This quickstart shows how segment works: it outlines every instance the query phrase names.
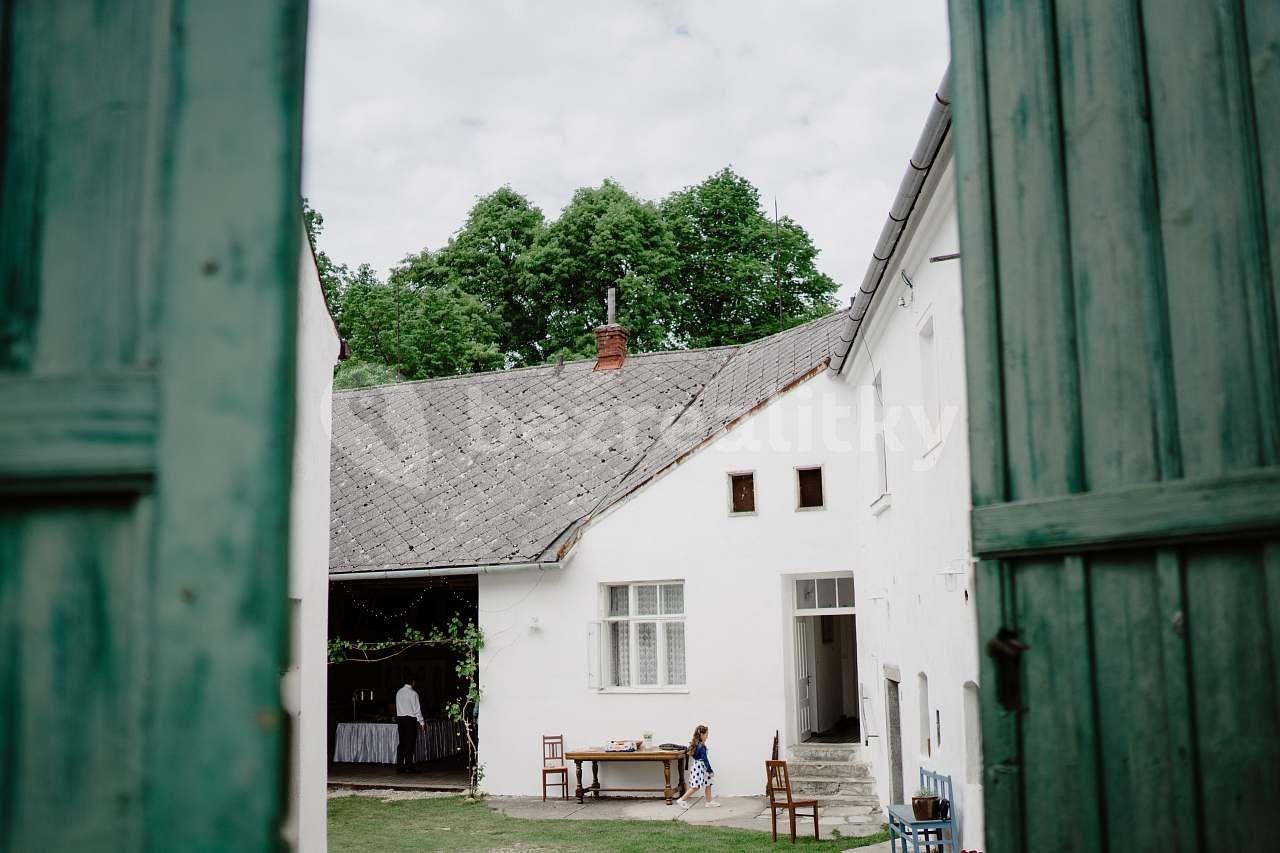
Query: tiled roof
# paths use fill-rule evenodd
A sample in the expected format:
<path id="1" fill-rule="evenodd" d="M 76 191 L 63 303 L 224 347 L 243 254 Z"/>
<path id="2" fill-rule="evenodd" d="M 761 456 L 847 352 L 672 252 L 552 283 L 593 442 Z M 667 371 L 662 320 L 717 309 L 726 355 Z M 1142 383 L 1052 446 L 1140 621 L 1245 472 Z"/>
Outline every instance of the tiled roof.
<path id="1" fill-rule="evenodd" d="M 534 562 L 556 558 L 556 547 L 591 514 L 621 499 L 755 407 L 825 364 L 846 313 L 841 312 L 744 346 L 631 355 L 619 371 L 593 372 L 593 360 L 335 392 L 331 457 L 331 572 L 342 572 Z"/>

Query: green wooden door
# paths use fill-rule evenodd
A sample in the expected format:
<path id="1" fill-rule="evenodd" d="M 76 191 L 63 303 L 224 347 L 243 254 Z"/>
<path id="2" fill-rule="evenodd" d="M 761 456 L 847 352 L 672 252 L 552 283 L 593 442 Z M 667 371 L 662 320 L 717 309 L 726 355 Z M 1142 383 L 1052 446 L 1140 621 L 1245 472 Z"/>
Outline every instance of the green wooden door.
<path id="1" fill-rule="evenodd" d="M 1276 339 L 1280 264 L 1280 6 L 1274 0 L 1060 0 L 951 0 L 972 458 L 973 534 L 979 569 L 981 642 L 1012 631 L 984 662 L 983 719 L 988 850 L 1227 850 L 1280 800 L 1280 355 Z"/>
<path id="2" fill-rule="evenodd" d="M 191 0 L 3 0 L 0 4 L 0 605 L 0 850 L 239 850 L 277 847 L 287 764 L 279 682 L 285 656 L 286 545 L 292 421 L 302 75 L 306 6 L 302 0 L 211 2 Z"/>

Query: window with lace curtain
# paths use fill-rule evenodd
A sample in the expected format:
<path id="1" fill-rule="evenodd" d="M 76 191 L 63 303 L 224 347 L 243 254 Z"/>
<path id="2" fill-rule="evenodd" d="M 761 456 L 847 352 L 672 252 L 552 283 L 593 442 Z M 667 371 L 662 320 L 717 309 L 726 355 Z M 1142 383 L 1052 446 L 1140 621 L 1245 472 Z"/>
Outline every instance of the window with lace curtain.
<path id="1" fill-rule="evenodd" d="M 683 581 L 664 581 L 605 586 L 605 615 L 603 619 L 605 633 L 606 685 L 612 688 L 644 688 L 683 687 L 686 683 L 685 652 L 685 615 Z"/>

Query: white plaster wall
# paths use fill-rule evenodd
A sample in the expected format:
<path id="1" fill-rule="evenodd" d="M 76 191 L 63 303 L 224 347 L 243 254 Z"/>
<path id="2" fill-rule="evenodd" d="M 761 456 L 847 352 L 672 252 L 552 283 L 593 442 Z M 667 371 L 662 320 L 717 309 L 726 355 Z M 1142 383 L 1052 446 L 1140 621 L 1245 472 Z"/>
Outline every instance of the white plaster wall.
<path id="1" fill-rule="evenodd" d="M 283 696 L 294 727 L 291 761 L 289 817 L 284 832 L 296 849 L 307 852 L 326 850 L 327 774 L 327 641 L 330 447 L 332 373 L 339 354 L 339 338 L 326 308 L 313 257 L 304 231 L 299 269 L 296 413 L 290 532 L 289 586 L 292 639 L 291 667 L 284 680 Z"/>
<path id="2" fill-rule="evenodd" d="M 888 441 L 888 505 L 877 514 L 871 503 L 878 497 L 877 457 L 871 441 L 855 454 L 852 477 L 859 489 L 848 543 L 860 582 L 857 592 L 860 678 L 872 700 L 870 750 L 882 803 L 890 800 L 885 667 L 896 667 L 902 676 L 900 686 L 905 796 L 918 786 L 919 766 L 952 775 L 964 840 L 970 846 L 982 844 L 981 788 L 967 785 L 963 684 L 978 681 L 977 637 L 968 526 L 969 498 L 967 426 L 959 261 L 929 263 L 928 257 L 959 251 L 952 176 L 945 174 L 899 267 L 891 269 L 887 289 L 868 320 L 844 374 L 858 406 L 858 424 L 869 426 L 873 373 L 881 371 Z M 919 331 L 928 317 L 933 317 L 943 439 L 934 447 L 921 428 L 923 388 Z M 929 719 L 941 712 L 942 742 L 937 742 L 936 722 L 931 723 L 932 756 L 920 750 L 918 673 L 928 674 Z M 898 272 L 901 267 L 915 285 L 911 294 Z M 912 300 L 906 308 L 897 306 L 900 295 Z"/>
<path id="3" fill-rule="evenodd" d="M 787 574 L 852 571 L 849 522 L 866 508 L 851 472 L 853 437 L 847 386 L 826 371 L 768 405 L 587 528 L 567 568 L 558 572 L 481 575 L 478 607 L 487 645 L 481 656 L 480 759 L 485 766 L 485 789 L 497 794 L 539 794 L 540 735 L 563 733 L 570 748 L 654 731 L 656 742 L 687 743 L 695 724 L 706 723 L 711 728 L 710 752 L 720 794 L 758 794 L 764 789 L 763 764 L 777 729 L 788 742 L 792 721 L 792 596 Z M 668 693 L 612 693 L 588 687 L 588 625 L 600 617 L 600 584 L 669 579 L 685 580 L 688 690 Z M 796 512 L 795 467 L 823 464 L 826 510 Z M 755 471 L 757 514 L 749 516 L 728 515 L 728 471 Z M 661 787 L 661 770 L 655 765 L 639 769 L 602 767 L 602 785 L 618 784 L 627 772 L 643 787 Z"/>

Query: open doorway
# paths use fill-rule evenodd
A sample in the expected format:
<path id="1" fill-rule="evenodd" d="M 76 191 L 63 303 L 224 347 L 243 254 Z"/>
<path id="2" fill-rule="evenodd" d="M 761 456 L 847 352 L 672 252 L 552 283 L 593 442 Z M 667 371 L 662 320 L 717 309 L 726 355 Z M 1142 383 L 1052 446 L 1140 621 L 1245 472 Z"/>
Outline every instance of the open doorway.
<path id="1" fill-rule="evenodd" d="M 794 585 L 794 608 L 797 736 L 800 742 L 829 743 L 857 743 L 860 739 L 860 709 L 857 670 L 857 633 L 852 574 L 795 578 Z"/>
<path id="2" fill-rule="evenodd" d="M 449 706 L 465 694 L 467 685 L 458 673 L 459 651 L 451 647 L 425 644 L 399 644 L 365 655 L 348 655 L 346 661 L 330 663 L 328 684 L 329 782 L 353 785 L 387 785 L 444 790 L 463 790 L 467 782 L 467 730 L 462 721 L 450 719 Z M 402 639 L 410 632 L 429 637 L 434 629 L 445 630 L 454 617 L 465 623 L 477 621 L 478 583 L 475 575 L 331 583 L 329 637 L 375 645 Z M 416 740 L 414 774 L 398 774 L 396 768 L 396 692 L 409 681 L 414 683 L 424 721 Z M 473 712 L 467 719 L 473 738 L 479 739 Z"/>

